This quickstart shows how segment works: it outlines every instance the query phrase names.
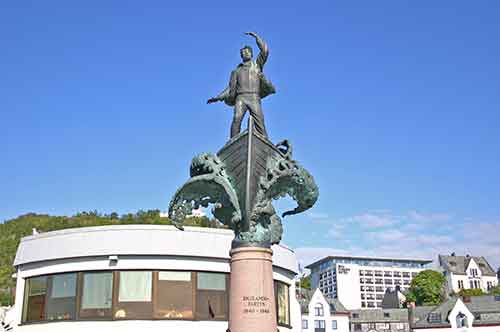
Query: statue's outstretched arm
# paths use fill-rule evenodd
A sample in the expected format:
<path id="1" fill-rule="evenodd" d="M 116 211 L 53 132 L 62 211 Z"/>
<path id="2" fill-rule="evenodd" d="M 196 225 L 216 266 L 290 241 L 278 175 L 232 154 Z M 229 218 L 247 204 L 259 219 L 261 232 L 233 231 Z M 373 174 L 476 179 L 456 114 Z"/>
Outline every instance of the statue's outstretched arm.
<path id="1" fill-rule="evenodd" d="M 207 101 L 208 104 L 220 101 L 224 101 L 229 95 L 229 93 L 230 89 L 228 85 L 221 93 L 220 93 L 216 96 L 209 99 Z"/>
<path id="2" fill-rule="evenodd" d="M 258 56 L 257 57 L 256 62 L 259 66 L 261 70 L 263 69 L 264 65 L 266 62 L 269 54 L 269 50 L 268 46 L 264 40 L 254 32 L 247 32 L 246 34 L 251 36 L 255 38 L 256 40 L 257 45 L 260 51 Z"/>

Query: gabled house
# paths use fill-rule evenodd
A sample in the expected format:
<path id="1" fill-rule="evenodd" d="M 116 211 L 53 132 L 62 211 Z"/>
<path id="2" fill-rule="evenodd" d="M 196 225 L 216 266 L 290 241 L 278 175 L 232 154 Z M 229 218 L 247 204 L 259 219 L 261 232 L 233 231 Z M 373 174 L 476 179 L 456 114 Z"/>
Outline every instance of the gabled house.
<path id="1" fill-rule="evenodd" d="M 438 306 L 420 306 L 410 308 L 410 325 L 412 330 L 420 332 L 437 332 L 460 331 L 496 332 L 500 331 L 500 296 L 476 296 L 460 298 L 454 296 Z"/>
<path id="2" fill-rule="evenodd" d="M 484 257 L 465 255 L 467 256 L 458 256 L 453 253 L 450 255 L 439 255 L 439 263 L 442 271 L 446 278 L 448 293 L 457 293 L 464 289 L 480 289 L 484 292 L 488 292 L 492 288 L 498 285 L 498 280 L 494 270 Z"/>
<path id="3" fill-rule="evenodd" d="M 303 332 L 349 332 L 349 313 L 347 310 L 338 299 L 326 299 L 320 290 L 318 288 L 313 291 L 307 290 L 302 290 L 298 293 L 297 298 L 300 304 L 301 310 L 302 322 L 301 326 Z"/>

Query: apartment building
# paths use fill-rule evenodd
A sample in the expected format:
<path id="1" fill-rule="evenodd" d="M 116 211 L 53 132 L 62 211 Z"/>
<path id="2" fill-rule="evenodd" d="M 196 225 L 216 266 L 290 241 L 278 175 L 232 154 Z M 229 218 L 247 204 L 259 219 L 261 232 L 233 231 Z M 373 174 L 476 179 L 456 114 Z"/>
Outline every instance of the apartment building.
<path id="1" fill-rule="evenodd" d="M 352 256 L 329 256 L 307 266 L 311 271 L 311 280 L 313 289 L 318 287 L 327 298 L 337 298 L 348 310 L 381 308 L 384 295 L 387 289 L 394 289 L 397 285 L 403 292 L 409 288 L 412 279 L 433 260 L 370 257 Z"/>

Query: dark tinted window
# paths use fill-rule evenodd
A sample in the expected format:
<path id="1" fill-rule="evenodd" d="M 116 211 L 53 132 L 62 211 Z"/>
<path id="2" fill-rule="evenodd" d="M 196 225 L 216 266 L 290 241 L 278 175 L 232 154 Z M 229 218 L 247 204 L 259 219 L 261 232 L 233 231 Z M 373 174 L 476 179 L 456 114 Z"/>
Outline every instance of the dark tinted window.
<path id="1" fill-rule="evenodd" d="M 49 284 L 46 300 L 46 320 L 52 321 L 53 320 L 71 320 L 76 318 L 76 295 L 77 273 L 66 273 L 64 274 L 53 275 L 48 278 L 48 286 Z"/>

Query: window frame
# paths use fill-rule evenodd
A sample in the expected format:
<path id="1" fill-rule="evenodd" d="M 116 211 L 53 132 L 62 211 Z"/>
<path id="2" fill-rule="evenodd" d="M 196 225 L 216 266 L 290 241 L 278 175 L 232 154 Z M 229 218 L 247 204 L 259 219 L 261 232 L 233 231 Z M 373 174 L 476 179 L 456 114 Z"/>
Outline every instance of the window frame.
<path id="1" fill-rule="evenodd" d="M 277 325 L 280 326 L 288 328 L 292 328 L 291 324 L 290 297 L 290 285 L 282 281 L 278 280 L 274 280 L 273 283 L 275 298 L 275 305 L 276 315 Z M 286 323 L 281 323 L 279 317 L 279 307 L 277 289 L 278 291 L 278 284 L 281 284 L 285 286 L 288 293 L 287 300 L 287 312 L 288 322 Z"/>
<path id="2" fill-rule="evenodd" d="M 97 271 L 84 271 L 78 272 L 77 297 L 77 311 L 76 320 L 81 321 L 109 321 L 113 320 L 113 301 L 115 282 L 115 271 L 111 270 L 99 270 Z M 100 317 L 81 317 L 83 295 L 84 279 L 84 273 L 111 273 L 112 286 L 111 291 L 111 307 L 108 309 L 105 308 L 105 310 L 109 310 L 109 314 L 108 317 L 104 316 Z M 97 309 L 82 309 L 85 310 L 99 310 Z"/>
<path id="3" fill-rule="evenodd" d="M 230 273 L 219 271 L 191 270 L 167 269 L 153 269 L 149 270 L 145 269 L 105 269 L 101 270 L 71 271 L 30 276 L 25 278 L 24 287 L 23 300 L 21 311 L 21 321 L 20 326 L 27 325 L 48 323 L 66 321 L 115 321 L 138 320 L 165 320 L 188 321 L 228 321 L 229 317 Z M 157 281 L 155 281 L 155 275 L 159 275 L 159 272 L 190 272 L 192 276 L 193 290 L 194 296 L 193 301 L 193 318 L 158 318 L 154 317 L 154 312 L 156 304 L 157 290 Z M 115 299 L 118 299 L 119 275 L 120 272 L 128 272 L 131 271 L 143 271 L 152 273 L 152 288 L 151 301 L 152 307 L 151 316 L 147 318 L 115 318 L 116 306 Z M 204 273 L 215 273 L 225 275 L 226 289 L 225 291 L 227 304 L 225 318 L 217 319 L 201 319 L 196 314 L 196 301 L 197 277 L 199 272 Z M 81 317 L 80 313 L 83 290 L 83 277 L 84 273 L 107 273 L 112 273 L 112 295 L 111 316 L 101 317 Z M 70 274 L 68 273 L 76 273 L 77 277 L 76 282 L 75 319 L 67 320 L 48 320 L 46 317 L 46 306 L 49 289 L 49 279 L 54 275 Z M 43 302 L 44 320 L 26 320 L 28 300 L 27 294 L 30 280 L 36 278 L 43 278 L 47 278 L 45 282 L 45 292 Z M 288 318 L 290 321 L 290 294 L 288 294 Z M 288 287 L 288 293 L 290 290 L 290 285 L 284 282 L 281 282 Z M 290 327 L 292 325 L 281 325 L 279 326 Z M 273 280 L 273 282 L 278 282 L 278 280 Z"/>

